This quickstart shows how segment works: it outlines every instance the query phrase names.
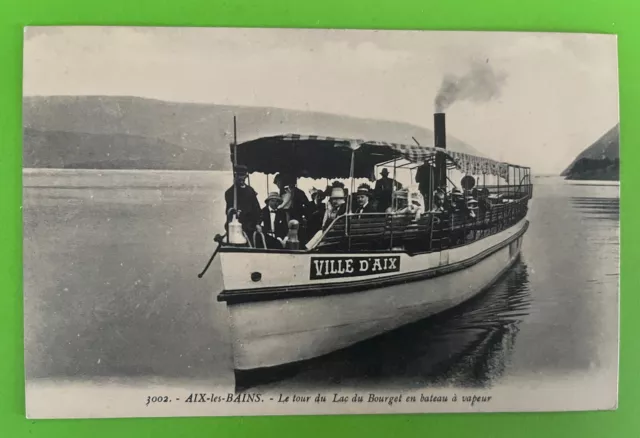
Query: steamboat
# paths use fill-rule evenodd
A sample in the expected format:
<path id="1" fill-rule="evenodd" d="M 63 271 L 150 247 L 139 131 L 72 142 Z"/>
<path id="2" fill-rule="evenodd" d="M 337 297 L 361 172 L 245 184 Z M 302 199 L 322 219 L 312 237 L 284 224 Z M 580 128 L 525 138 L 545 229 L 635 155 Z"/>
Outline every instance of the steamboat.
<path id="1" fill-rule="evenodd" d="M 297 178 L 336 179 L 347 183 L 330 187 L 324 220 L 319 229 L 312 229 L 308 217 L 287 209 L 286 237 L 268 246 L 264 230 L 259 224 L 249 227 L 242 223 L 250 221 L 239 206 L 238 186 L 243 178 L 234 178 L 232 206 L 228 210 L 226 233 L 215 237 L 218 246 L 200 276 L 216 261 L 224 287 L 216 299 L 227 304 L 229 315 L 236 380 L 256 371 L 264 371 L 322 356 L 457 306 L 487 289 L 512 266 L 519 256 L 528 226 L 527 214 L 532 192 L 530 168 L 450 150 L 446 143 L 445 113 L 435 113 L 434 118 L 434 145 L 400 144 L 364 139 L 351 139 L 289 134 L 259 138 L 239 144 L 234 140 L 229 153 L 236 173 L 286 174 L 294 177 L 281 193 L 294 195 Z M 389 206 L 373 209 L 357 209 L 355 181 L 366 179 L 373 182 L 380 167 L 392 170 Z M 402 171 L 409 172 L 412 180 L 419 180 L 419 190 L 413 192 L 396 184 L 396 175 Z M 457 183 L 454 174 L 463 176 Z"/>

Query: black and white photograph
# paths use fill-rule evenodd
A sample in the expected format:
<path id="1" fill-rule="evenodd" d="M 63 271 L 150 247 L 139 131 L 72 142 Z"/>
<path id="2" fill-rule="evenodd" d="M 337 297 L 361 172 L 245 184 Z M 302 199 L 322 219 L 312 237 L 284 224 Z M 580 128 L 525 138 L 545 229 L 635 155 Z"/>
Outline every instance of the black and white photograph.
<path id="1" fill-rule="evenodd" d="M 312 29 L 44 26 L 25 28 L 23 82 L 23 190 L 26 410 L 28 418 L 80 418 L 613 410 L 617 408 L 619 345 L 619 118 L 617 37 L 603 34 Z"/>

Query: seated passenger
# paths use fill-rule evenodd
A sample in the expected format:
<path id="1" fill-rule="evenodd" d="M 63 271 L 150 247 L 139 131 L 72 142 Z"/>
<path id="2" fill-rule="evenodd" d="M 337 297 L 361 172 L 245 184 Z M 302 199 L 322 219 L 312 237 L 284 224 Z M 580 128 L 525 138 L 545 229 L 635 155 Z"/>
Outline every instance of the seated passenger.
<path id="1" fill-rule="evenodd" d="M 451 205 L 454 212 L 458 212 L 464 210 L 465 208 L 464 196 L 461 190 L 457 188 L 454 188 L 451 192 Z"/>
<path id="2" fill-rule="evenodd" d="M 338 217 L 345 214 L 347 209 L 346 200 L 346 194 L 344 189 L 340 187 L 332 187 L 329 203 L 327 207 L 322 226 L 324 230 Z"/>
<path id="3" fill-rule="evenodd" d="M 312 236 L 320 230 L 322 229 L 322 225 L 323 221 L 327 208 L 327 206 L 324 201 L 326 197 L 325 192 L 321 190 L 316 190 L 312 195 L 312 203 L 313 207 L 312 211 L 309 216 L 308 223 L 308 230 L 309 236 Z"/>
<path id="4" fill-rule="evenodd" d="M 466 208 L 468 217 L 472 220 L 474 220 L 479 217 L 479 205 L 477 200 L 471 197 L 467 199 L 466 204 Z"/>
<path id="5" fill-rule="evenodd" d="M 398 215 L 406 214 L 407 215 L 415 215 L 416 220 L 424 212 L 424 208 L 420 200 L 422 198 L 420 194 L 415 192 L 411 192 L 407 189 L 402 189 L 394 192 L 393 197 L 392 206 L 387 209 L 388 212 Z"/>
<path id="6" fill-rule="evenodd" d="M 330 189 L 330 197 L 329 201 L 326 205 L 325 213 L 322 219 L 322 228 L 316 232 L 307 243 L 306 246 L 309 249 L 313 248 L 320 242 L 324 232 L 327 230 L 334 220 L 347 212 L 346 195 L 345 190 L 341 187 L 337 186 Z"/>
<path id="7" fill-rule="evenodd" d="M 445 193 L 441 190 L 439 189 L 434 192 L 434 196 L 433 207 L 431 211 L 431 212 L 436 213 L 444 213 L 445 209 Z"/>
<path id="8" fill-rule="evenodd" d="M 284 244 L 284 240 L 288 233 L 288 225 L 285 212 L 277 207 L 283 202 L 281 196 L 276 192 L 271 192 L 268 196 L 265 201 L 266 206 L 261 210 L 261 230 L 265 237 L 267 248 L 282 248 Z"/>
<path id="9" fill-rule="evenodd" d="M 356 196 L 356 202 L 353 208 L 353 213 L 359 213 L 357 214 L 368 213 L 372 213 L 376 211 L 370 201 L 372 194 L 370 187 L 366 184 L 361 184 L 358 188 L 355 194 Z"/>
<path id="10" fill-rule="evenodd" d="M 421 192 L 409 191 L 409 204 L 414 212 L 416 213 L 416 219 L 425 212 L 425 200 L 423 195 Z"/>

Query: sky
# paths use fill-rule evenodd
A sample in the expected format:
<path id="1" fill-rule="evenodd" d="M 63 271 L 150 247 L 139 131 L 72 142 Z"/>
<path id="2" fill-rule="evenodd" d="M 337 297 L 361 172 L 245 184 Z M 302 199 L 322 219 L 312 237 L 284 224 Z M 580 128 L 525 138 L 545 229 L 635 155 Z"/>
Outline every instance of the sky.
<path id="1" fill-rule="evenodd" d="M 504 79 L 491 99 L 455 101 L 447 110 L 447 132 L 494 159 L 532 167 L 535 173 L 559 173 L 583 150 L 618 122 L 617 40 L 615 36 L 586 34 L 321 30 L 204 28 L 30 27 L 25 30 L 24 95 L 129 95 L 173 101 L 275 107 L 342 114 L 357 117 L 405 122 L 432 129 L 435 97 L 445 76 L 463 76 L 476 65 L 486 65 Z"/>

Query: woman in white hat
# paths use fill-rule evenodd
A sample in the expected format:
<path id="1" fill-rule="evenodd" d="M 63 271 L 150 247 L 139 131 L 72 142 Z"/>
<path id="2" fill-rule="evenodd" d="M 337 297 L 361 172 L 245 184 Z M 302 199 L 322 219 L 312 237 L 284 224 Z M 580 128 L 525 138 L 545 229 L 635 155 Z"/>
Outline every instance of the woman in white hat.
<path id="1" fill-rule="evenodd" d="M 393 195 L 395 210 L 392 205 L 387 211 L 399 215 L 403 214 L 410 215 L 415 215 L 416 219 L 424 212 L 423 199 L 419 192 L 413 191 L 407 188 L 396 191 Z"/>

